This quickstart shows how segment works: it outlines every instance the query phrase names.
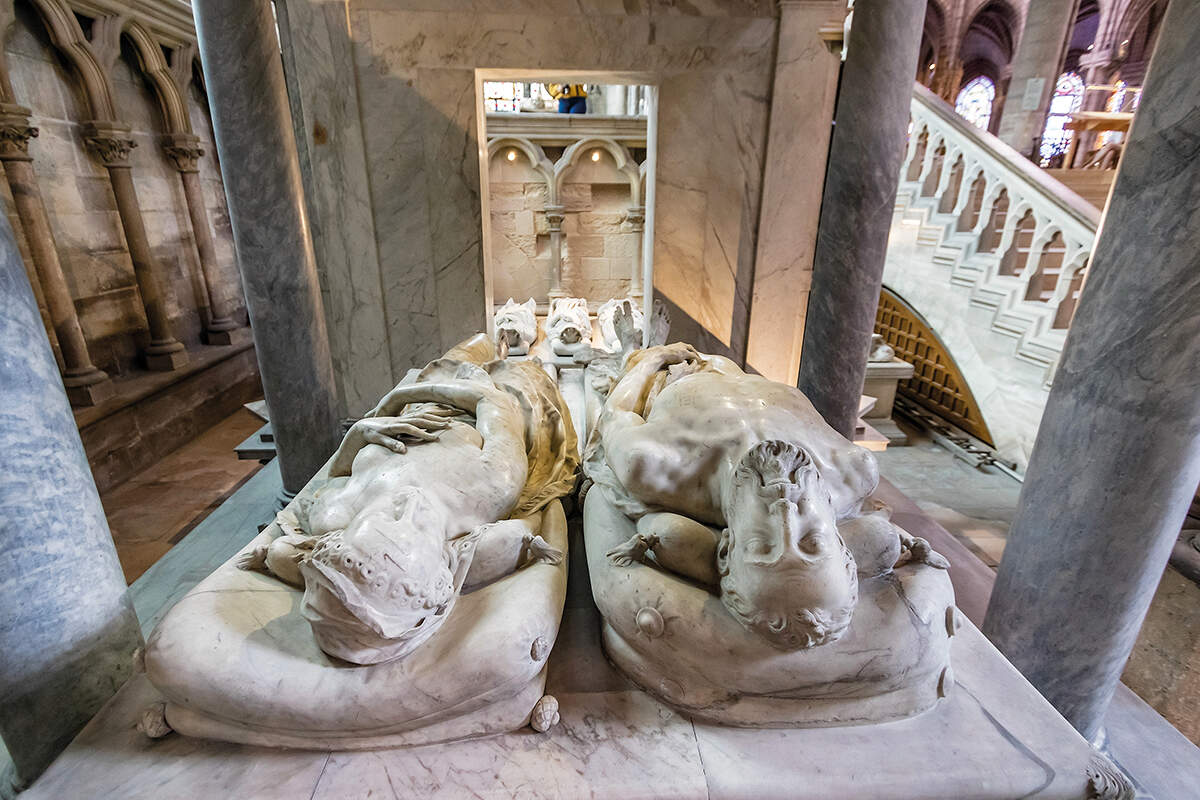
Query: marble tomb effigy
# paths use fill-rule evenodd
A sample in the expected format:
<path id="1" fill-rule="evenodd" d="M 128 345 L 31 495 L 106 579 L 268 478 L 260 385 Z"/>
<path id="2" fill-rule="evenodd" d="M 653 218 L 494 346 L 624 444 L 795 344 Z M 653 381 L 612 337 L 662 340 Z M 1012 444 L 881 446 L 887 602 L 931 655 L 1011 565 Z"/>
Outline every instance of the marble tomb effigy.
<path id="1" fill-rule="evenodd" d="M 145 652 L 146 675 L 166 700 L 143 719 L 143 730 L 160 735 L 172 729 L 184 734 L 251 744 L 314 749 L 359 749 L 430 743 L 510 731 L 530 723 L 541 731 L 557 722 L 557 702 L 544 694 L 546 661 L 557 635 L 566 592 L 566 522 L 559 498 L 573 490 L 578 459 L 575 431 L 558 389 L 537 361 L 497 360 L 492 342 L 480 334 L 392 390 L 368 416 L 351 427 L 335 456 L 258 537 L 185 596 L 150 635 Z"/>
<path id="2" fill-rule="evenodd" d="M 590 435 L 583 470 L 593 483 L 584 501 L 584 532 L 594 599 L 603 617 L 603 640 L 609 659 L 641 688 L 694 717 L 728 725 L 784 727 L 873 723 L 910 716 L 931 708 L 951 687 L 949 656 L 956 611 L 945 559 L 922 540 L 898 528 L 868 499 L 879 481 L 874 457 L 827 426 L 800 390 L 745 373 L 726 358 L 702 355 L 687 345 L 677 344 L 632 352 Z"/>

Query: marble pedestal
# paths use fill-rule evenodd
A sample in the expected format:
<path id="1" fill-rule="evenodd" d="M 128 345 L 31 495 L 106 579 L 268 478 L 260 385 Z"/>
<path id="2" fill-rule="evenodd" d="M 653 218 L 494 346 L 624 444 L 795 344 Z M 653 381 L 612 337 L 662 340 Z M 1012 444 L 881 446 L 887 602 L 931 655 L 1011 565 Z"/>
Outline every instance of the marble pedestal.
<path id="1" fill-rule="evenodd" d="M 890 419 L 894 404 L 898 382 L 912 378 L 914 371 L 913 365 L 898 358 L 893 357 L 889 362 L 867 362 L 863 393 L 876 399 L 874 406 L 863 415 L 866 420 Z"/>
<path id="2" fill-rule="evenodd" d="M 138 714 L 158 697 L 143 675 L 128 683 L 23 798 L 30 800 L 70 797 L 174 798 L 251 797 L 261 800 L 304 797 L 320 800 L 351 797 L 496 798 L 839 798 L 843 800 L 1067 798 L 1119 797 L 1090 790 L 1088 770 L 1095 766 L 1092 749 L 968 622 L 951 641 L 955 683 L 948 697 L 927 714 L 882 725 L 788 730 L 736 729 L 689 721 L 628 684 L 606 661 L 600 647 L 600 619 L 590 597 L 580 532 L 573 524 L 571 576 L 563 627 L 548 664 L 547 691 L 559 698 L 563 722 L 546 735 L 531 730 L 451 744 L 368 752 L 274 750 L 172 735 L 160 740 L 148 740 L 134 729 Z"/>

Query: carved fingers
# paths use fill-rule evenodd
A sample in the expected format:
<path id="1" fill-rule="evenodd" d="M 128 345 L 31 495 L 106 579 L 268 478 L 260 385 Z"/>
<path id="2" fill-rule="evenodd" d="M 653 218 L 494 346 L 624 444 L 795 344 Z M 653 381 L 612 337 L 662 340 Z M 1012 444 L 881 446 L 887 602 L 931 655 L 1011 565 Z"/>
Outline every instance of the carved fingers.
<path id="1" fill-rule="evenodd" d="M 619 567 L 627 567 L 642 561 L 647 551 L 651 546 L 651 542 L 645 537 L 639 534 L 632 537 L 620 545 L 608 551 L 606 555 L 610 562 Z"/>
<path id="2" fill-rule="evenodd" d="M 407 415 L 400 417 L 382 417 L 361 420 L 355 424 L 362 436 L 365 443 L 379 445 L 399 454 L 407 453 L 407 445 L 402 439 L 407 438 L 420 442 L 436 440 L 440 431 L 449 425 L 449 421 L 439 416 L 423 415 Z"/>

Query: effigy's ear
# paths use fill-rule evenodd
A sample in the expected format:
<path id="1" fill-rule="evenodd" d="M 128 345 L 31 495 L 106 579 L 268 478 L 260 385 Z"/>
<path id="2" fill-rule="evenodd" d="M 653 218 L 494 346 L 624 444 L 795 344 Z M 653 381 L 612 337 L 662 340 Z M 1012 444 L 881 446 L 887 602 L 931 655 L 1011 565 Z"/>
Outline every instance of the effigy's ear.
<path id="1" fill-rule="evenodd" d="M 718 573 L 722 578 L 728 574 L 729 556 L 733 546 L 733 536 L 732 531 L 728 528 L 724 528 L 719 539 L 716 554 L 716 565 Z"/>

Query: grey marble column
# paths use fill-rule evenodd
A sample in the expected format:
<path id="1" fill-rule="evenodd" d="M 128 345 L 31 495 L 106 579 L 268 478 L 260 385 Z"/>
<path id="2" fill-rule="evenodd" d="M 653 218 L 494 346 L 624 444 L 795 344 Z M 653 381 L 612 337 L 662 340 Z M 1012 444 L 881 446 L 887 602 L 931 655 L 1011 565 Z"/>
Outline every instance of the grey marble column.
<path id="1" fill-rule="evenodd" d="M 219 278 L 218 266 L 199 173 L 199 160 L 204 154 L 197 136 L 188 134 L 171 134 L 165 137 L 164 151 L 179 171 L 207 294 L 208 312 L 205 322 L 205 341 L 211 345 L 229 345 L 233 343 L 232 331 L 239 327 L 218 288 Z"/>
<path id="2" fill-rule="evenodd" d="M 29 139 L 38 135 L 38 129 L 29 125 L 30 110 L 13 104 L 0 103 L 0 157 L 42 291 L 49 316 L 64 362 L 63 381 L 73 405 L 95 405 L 114 395 L 113 383 L 107 374 L 92 363 L 70 291 L 61 265 L 49 220 L 28 149 Z"/>
<path id="3" fill-rule="evenodd" d="M 285 490 L 296 493 L 334 451 L 340 439 L 332 363 L 311 235 L 308 227 L 303 188 L 274 19 L 268 0 L 195 0 L 193 8 L 235 243 Z"/>
<path id="4" fill-rule="evenodd" d="M 1200 3 L 1170 5 L 1076 312 L 1046 407 L 984 625 L 984 632 L 1079 731 L 1094 738 L 1133 645 L 1200 478 L 1200 319 L 1196 305 L 1200 282 L 1200 84 L 1195 77 L 1195 52 L 1200 22 Z"/>
<path id="5" fill-rule="evenodd" d="M 171 371 L 186 365 L 189 359 L 183 344 L 175 338 L 170 322 L 161 281 L 161 270 L 151 249 L 131 172 L 129 156 L 136 143 L 131 136 L 130 127 L 121 123 L 96 121 L 85 125 L 84 136 L 87 145 L 107 169 L 149 328 L 150 342 L 144 352 L 147 369 L 158 371 Z"/>
<path id="6" fill-rule="evenodd" d="M 0 450 L 5 454 L 0 474 L 0 733 L 13 761 L 13 769 L 0 780 L 19 787 L 36 777 L 131 674 L 131 654 L 141 643 L 140 630 L 127 594 L 126 585 L 66 394 L 8 219 L 0 214 L 0 385 L 5 396 L 0 416 Z"/>
<path id="7" fill-rule="evenodd" d="M 798 384 L 830 425 L 848 437 L 853 434 L 881 286 L 887 244 L 903 157 L 925 4 L 922 0 L 860 0 L 855 6 L 826 173 L 801 356 Z"/>
<path id="8" fill-rule="evenodd" d="M 1053 89 L 1064 64 L 1069 36 L 1075 21 L 1079 0 L 1039 0 L 1029 3 L 1026 18 L 1012 66 L 1012 78 L 1009 84 L 1003 115 L 1000 119 L 998 137 L 1022 154 L 1031 155 L 1035 140 L 1040 138 Z"/>

